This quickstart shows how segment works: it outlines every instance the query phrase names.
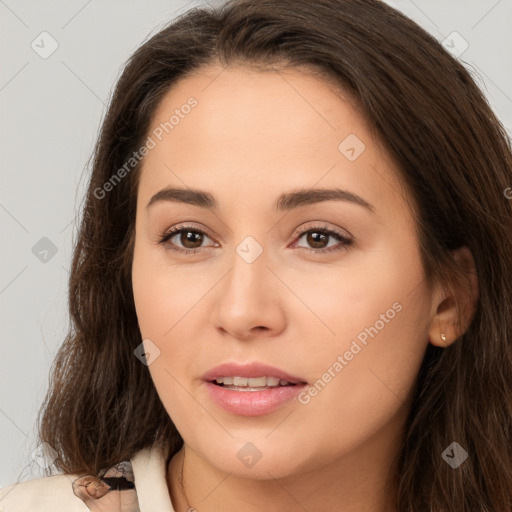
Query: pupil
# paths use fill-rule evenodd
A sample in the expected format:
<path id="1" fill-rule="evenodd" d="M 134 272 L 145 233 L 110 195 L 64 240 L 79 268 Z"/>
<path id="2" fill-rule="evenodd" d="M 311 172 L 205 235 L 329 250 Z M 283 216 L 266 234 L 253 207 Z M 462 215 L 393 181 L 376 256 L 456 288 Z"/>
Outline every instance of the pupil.
<path id="1" fill-rule="evenodd" d="M 202 240 L 202 234 L 197 232 L 189 231 L 187 231 L 182 233 L 181 239 L 181 243 L 187 248 L 196 248 L 201 246 Z M 195 241 L 200 243 L 191 246 L 186 244 L 192 243 L 193 245 Z"/>
<path id="2" fill-rule="evenodd" d="M 308 241 L 308 243 L 315 248 L 321 248 L 325 247 L 325 243 L 324 243 L 327 239 L 328 238 L 326 234 L 319 232 L 311 232 L 307 235 Z"/>

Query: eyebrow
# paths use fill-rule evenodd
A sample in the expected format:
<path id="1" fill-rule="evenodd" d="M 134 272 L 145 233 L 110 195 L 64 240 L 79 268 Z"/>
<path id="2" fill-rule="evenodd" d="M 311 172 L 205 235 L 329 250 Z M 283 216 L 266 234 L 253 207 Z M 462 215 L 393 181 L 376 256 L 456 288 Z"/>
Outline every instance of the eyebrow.
<path id="1" fill-rule="evenodd" d="M 282 194 L 275 202 L 273 207 L 279 211 L 288 211 L 295 208 L 327 201 L 345 201 L 353 203 L 363 207 L 375 214 L 375 207 L 361 197 L 354 193 L 338 188 L 333 189 L 305 189 Z M 152 196 L 146 207 L 147 209 L 156 203 L 161 202 L 177 202 L 189 204 L 212 210 L 218 207 L 217 203 L 213 195 L 207 192 L 193 189 L 173 188 L 166 188 L 161 190 Z"/>

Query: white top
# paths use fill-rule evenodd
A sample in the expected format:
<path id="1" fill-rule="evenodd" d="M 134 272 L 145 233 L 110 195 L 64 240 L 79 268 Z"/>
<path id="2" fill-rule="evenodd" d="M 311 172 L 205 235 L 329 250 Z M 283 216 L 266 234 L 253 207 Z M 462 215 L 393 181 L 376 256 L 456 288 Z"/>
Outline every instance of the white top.
<path id="1" fill-rule="evenodd" d="M 139 451 L 128 461 L 124 461 L 108 469 L 101 477 L 106 479 L 74 474 L 60 474 L 16 483 L 0 489 L 0 512 L 86 512 L 90 511 L 113 512 L 175 512 L 170 497 L 166 480 L 166 447 L 154 444 L 152 447 Z"/>

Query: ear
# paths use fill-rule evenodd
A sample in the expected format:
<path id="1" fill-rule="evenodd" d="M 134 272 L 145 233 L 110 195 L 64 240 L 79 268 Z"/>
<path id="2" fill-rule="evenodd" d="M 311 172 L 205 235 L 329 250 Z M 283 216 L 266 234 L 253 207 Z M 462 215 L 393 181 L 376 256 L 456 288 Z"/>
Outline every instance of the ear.
<path id="1" fill-rule="evenodd" d="M 452 251 L 453 258 L 460 264 L 466 277 L 466 283 L 450 283 L 450 286 L 436 291 L 433 296 L 433 314 L 429 332 L 429 340 L 431 344 L 444 348 L 452 343 L 466 332 L 475 314 L 478 298 L 478 278 L 473 257 L 469 248 L 464 246 Z"/>

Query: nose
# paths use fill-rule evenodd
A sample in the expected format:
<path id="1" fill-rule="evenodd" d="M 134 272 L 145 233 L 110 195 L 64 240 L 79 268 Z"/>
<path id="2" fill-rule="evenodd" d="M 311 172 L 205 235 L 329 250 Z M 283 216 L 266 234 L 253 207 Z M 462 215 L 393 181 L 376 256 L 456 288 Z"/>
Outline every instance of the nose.
<path id="1" fill-rule="evenodd" d="M 233 255 L 231 268 L 216 288 L 216 292 L 212 298 L 214 305 L 210 320 L 214 327 L 240 340 L 248 340 L 258 337 L 272 337 L 278 335 L 285 327 L 286 321 L 283 300 L 283 294 L 286 289 L 276 276 L 276 272 L 270 266 L 264 250 L 254 261 L 244 258 L 237 253 Z"/>

